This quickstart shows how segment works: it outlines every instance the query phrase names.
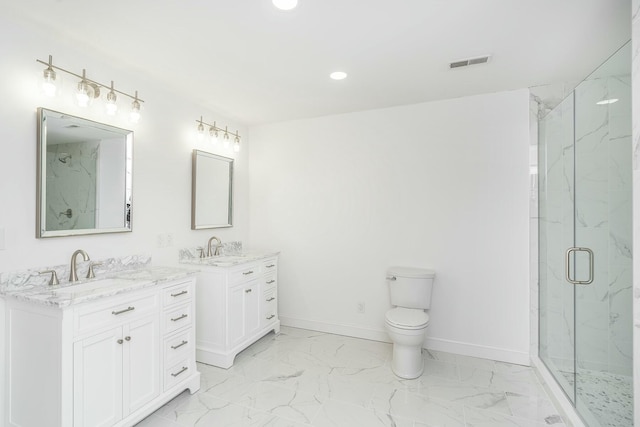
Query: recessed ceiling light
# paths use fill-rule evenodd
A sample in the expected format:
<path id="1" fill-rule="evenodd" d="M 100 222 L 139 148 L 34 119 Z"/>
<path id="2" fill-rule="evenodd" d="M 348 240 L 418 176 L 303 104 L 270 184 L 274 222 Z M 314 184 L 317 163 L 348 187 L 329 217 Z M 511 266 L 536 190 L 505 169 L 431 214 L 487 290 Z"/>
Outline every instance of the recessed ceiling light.
<path id="1" fill-rule="evenodd" d="M 335 71 L 337 72 L 333 72 L 330 74 L 330 78 L 336 80 L 342 80 L 346 78 L 347 77 L 347 73 L 340 71 Z"/>
<path id="2" fill-rule="evenodd" d="M 616 102 L 618 102 L 619 99 L 613 98 L 609 99 L 602 100 L 596 103 L 598 105 L 605 105 L 612 104 Z"/>
<path id="3" fill-rule="evenodd" d="M 297 0 L 272 0 L 273 4 L 278 8 L 282 10 L 289 10 L 294 9 L 297 5 Z"/>

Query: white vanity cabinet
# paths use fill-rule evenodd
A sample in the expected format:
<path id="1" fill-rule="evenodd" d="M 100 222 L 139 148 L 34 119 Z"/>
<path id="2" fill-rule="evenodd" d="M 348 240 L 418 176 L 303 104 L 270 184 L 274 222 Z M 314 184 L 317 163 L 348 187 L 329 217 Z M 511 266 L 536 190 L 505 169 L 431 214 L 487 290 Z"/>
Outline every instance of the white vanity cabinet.
<path id="1" fill-rule="evenodd" d="M 7 348 L 6 426 L 27 427 L 59 427 L 132 426 L 187 388 L 193 393 L 199 389 L 200 380 L 195 363 L 194 319 L 195 309 L 195 279 L 192 276 L 65 307 L 45 306 L 10 298 L 5 300 Z"/>
<path id="2" fill-rule="evenodd" d="M 272 330 L 279 334 L 280 326 L 277 310 L 277 257 L 273 256 L 268 258 L 228 267 L 214 266 L 200 266 L 200 272 L 197 279 L 197 304 L 196 359 L 200 362 L 224 368 L 232 367 L 235 356 L 244 349 Z"/>

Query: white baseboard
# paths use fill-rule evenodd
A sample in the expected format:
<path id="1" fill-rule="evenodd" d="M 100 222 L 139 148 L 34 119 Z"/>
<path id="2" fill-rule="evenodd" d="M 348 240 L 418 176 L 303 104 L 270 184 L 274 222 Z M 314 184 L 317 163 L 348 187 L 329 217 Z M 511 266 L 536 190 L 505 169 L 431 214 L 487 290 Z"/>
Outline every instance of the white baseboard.
<path id="1" fill-rule="evenodd" d="M 528 353 L 511 350 L 452 341 L 435 338 L 427 338 L 424 347 L 429 349 L 469 356 L 494 360 L 528 366 L 530 363 L 530 356 Z M 310 320 L 291 317 L 280 315 L 281 326 L 286 326 L 329 333 L 384 342 L 391 342 L 389 337 L 386 331 L 358 326 Z"/>

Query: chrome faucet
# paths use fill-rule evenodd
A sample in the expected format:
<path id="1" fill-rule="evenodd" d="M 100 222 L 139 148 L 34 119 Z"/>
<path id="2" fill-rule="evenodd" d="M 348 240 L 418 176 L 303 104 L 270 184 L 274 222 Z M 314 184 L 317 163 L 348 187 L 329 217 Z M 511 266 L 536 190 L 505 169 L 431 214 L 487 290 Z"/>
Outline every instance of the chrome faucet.
<path id="1" fill-rule="evenodd" d="M 89 256 L 84 250 L 80 249 L 77 249 L 73 254 L 71 258 L 70 271 L 70 275 L 69 280 L 70 282 L 74 282 L 78 281 L 77 271 L 77 267 L 76 263 L 77 255 L 82 254 L 84 261 L 88 261 L 90 260 Z"/>
<path id="2" fill-rule="evenodd" d="M 215 256 L 219 255 L 219 251 L 221 246 L 221 240 L 213 235 L 208 241 L 208 245 L 207 257 Z M 212 254 L 212 241 L 216 239 L 217 243 L 215 249 Z"/>

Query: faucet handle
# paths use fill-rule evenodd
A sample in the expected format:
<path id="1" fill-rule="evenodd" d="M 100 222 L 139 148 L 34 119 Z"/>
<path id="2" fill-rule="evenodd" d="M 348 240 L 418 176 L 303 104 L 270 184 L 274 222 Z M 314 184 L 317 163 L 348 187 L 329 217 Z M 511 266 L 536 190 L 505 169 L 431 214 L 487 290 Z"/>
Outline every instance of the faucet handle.
<path id="1" fill-rule="evenodd" d="M 86 278 L 90 279 L 95 278 L 95 275 L 93 267 L 96 266 L 102 265 L 102 262 L 90 262 Z"/>
<path id="2" fill-rule="evenodd" d="M 59 285 L 59 282 L 56 271 L 54 270 L 47 270 L 39 272 L 39 274 L 51 274 L 51 276 L 48 285 Z"/>
<path id="3" fill-rule="evenodd" d="M 205 253 L 205 249 L 202 247 L 198 247 L 197 250 L 199 253 L 199 258 L 204 258 L 206 257 Z"/>

